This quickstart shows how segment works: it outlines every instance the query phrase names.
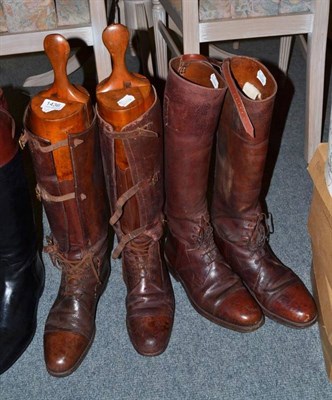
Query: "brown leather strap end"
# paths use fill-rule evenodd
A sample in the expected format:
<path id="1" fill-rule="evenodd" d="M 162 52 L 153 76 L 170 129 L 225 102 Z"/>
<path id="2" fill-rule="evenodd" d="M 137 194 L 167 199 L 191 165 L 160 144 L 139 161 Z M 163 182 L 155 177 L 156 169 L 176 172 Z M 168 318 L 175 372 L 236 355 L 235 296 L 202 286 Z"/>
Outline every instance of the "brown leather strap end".
<path id="1" fill-rule="evenodd" d="M 231 74 L 230 69 L 229 60 L 226 60 L 222 65 L 222 69 L 227 85 L 235 104 L 240 119 L 245 130 L 247 134 L 253 138 L 255 137 L 254 128 L 251 122 L 247 112 L 235 83 Z"/>

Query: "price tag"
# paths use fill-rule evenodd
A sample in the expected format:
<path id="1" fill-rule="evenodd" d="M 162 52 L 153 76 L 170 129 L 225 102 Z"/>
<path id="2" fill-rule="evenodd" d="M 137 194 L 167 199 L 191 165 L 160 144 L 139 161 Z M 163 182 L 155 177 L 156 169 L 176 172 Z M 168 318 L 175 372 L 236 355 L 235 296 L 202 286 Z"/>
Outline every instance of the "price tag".
<path id="1" fill-rule="evenodd" d="M 212 75 L 211 73 L 210 80 L 214 88 L 218 88 L 219 87 L 219 83 L 217 78 L 215 74 L 213 73 Z"/>
<path id="2" fill-rule="evenodd" d="M 259 81 L 260 81 L 263 86 L 267 85 L 266 84 L 266 77 L 264 73 L 260 70 L 257 73 L 257 77 Z"/>
<path id="3" fill-rule="evenodd" d="M 243 91 L 250 99 L 255 100 L 259 99 L 260 100 L 262 96 L 261 97 L 261 92 L 253 85 L 249 82 L 246 82 L 243 87 Z"/>
<path id="4" fill-rule="evenodd" d="M 135 97 L 131 95 L 125 95 L 124 97 L 120 99 L 117 103 L 120 107 L 126 107 L 134 101 L 135 101 Z"/>
<path id="5" fill-rule="evenodd" d="M 58 111 L 62 110 L 65 106 L 66 104 L 61 102 L 53 101 L 55 100 L 45 99 L 41 105 L 41 107 L 42 111 L 46 113 L 49 112 L 54 111 Z"/>

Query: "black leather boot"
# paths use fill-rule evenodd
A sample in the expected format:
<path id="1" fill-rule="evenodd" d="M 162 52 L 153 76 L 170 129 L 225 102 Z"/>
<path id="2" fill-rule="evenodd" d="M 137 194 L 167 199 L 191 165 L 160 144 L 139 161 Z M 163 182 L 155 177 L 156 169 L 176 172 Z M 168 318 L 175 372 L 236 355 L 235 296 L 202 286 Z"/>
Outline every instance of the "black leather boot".
<path id="1" fill-rule="evenodd" d="M 43 289 L 44 281 L 44 268 L 37 251 L 35 230 L 30 197 L 24 173 L 22 161 L 15 138 L 15 123 L 6 108 L 6 104 L 3 98 L 2 90 L 0 88 L 0 374 L 9 369 L 23 353 L 33 338 L 36 327 L 37 306 Z"/>

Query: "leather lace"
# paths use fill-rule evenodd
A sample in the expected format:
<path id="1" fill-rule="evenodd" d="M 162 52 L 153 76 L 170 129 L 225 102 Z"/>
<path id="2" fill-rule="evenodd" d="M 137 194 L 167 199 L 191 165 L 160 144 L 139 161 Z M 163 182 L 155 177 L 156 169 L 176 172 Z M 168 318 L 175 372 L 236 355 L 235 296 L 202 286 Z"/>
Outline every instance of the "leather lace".
<path id="1" fill-rule="evenodd" d="M 44 247 L 44 251 L 49 254 L 52 262 L 55 267 L 64 272 L 65 281 L 66 285 L 65 286 L 64 291 L 66 295 L 71 295 L 77 293 L 77 289 L 83 290 L 86 279 L 85 277 L 85 273 L 90 267 L 96 279 L 97 284 L 102 284 L 99 277 L 94 261 L 93 254 L 90 250 L 85 254 L 81 260 L 69 260 L 62 255 L 58 248 L 58 245 L 54 243 L 52 237 L 47 237 L 48 245 Z"/>
<path id="2" fill-rule="evenodd" d="M 196 250 L 201 250 L 203 253 L 203 255 L 208 255 L 213 261 L 216 257 L 216 246 L 214 242 L 213 231 L 211 224 L 202 217 L 202 220 L 200 226 L 199 224 L 199 229 L 198 233 L 193 235 L 193 238 L 196 239 L 197 246 Z"/>
<path id="3" fill-rule="evenodd" d="M 152 243 L 151 238 L 144 235 L 140 235 L 142 236 L 138 240 L 128 243 L 127 248 L 127 254 L 131 254 L 136 258 L 136 262 L 132 264 L 131 269 L 132 273 L 134 268 L 138 270 L 140 277 L 145 277 L 151 269 L 148 262 L 149 258 L 149 249 Z"/>

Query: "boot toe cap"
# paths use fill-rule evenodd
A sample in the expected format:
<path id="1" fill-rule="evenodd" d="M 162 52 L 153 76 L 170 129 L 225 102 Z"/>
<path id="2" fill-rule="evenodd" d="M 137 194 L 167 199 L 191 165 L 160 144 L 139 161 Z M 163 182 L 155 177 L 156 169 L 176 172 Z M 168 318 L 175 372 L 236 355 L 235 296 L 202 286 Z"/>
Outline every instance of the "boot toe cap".
<path id="1" fill-rule="evenodd" d="M 127 326 L 130 339 L 136 351 L 140 354 L 146 356 L 155 356 L 160 354 L 165 351 L 169 341 L 172 329 L 173 319 L 168 316 L 143 316 L 141 317 L 131 317 L 127 318 Z"/>
<path id="2" fill-rule="evenodd" d="M 313 298 L 302 282 L 298 282 L 286 288 L 275 301 L 271 303 L 272 313 L 271 317 L 292 327 L 299 328 L 304 328 L 313 324 L 317 318 L 317 309 Z"/>
<path id="3" fill-rule="evenodd" d="M 222 303 L 220 307 L 220 318 L 225 323 L 231 326 L 225 326 L 234 330 L 242 332 L 250 332 L 255 330 L 262 326 L 264 322 L 264 316 L 261 309 L 246 289 L 243 287 L 232 293 L 230 293 Z"/>
<path id="4" fill-rule="evenodd" d="M 49 373 L 54 376 L 65 376 L 69 375 L 79 366 L 85 355 L 89 347 L 89 341 L 82 335 L 70 332 L 58 331 L 59 332 L 46 333 L 44 336 L 44 351 L 46 366 Z"/>

